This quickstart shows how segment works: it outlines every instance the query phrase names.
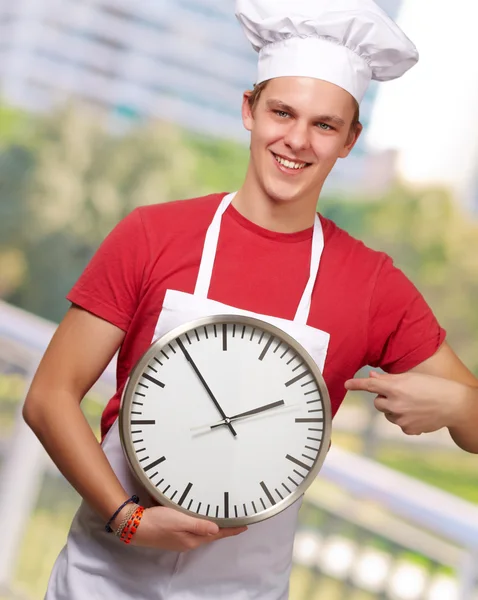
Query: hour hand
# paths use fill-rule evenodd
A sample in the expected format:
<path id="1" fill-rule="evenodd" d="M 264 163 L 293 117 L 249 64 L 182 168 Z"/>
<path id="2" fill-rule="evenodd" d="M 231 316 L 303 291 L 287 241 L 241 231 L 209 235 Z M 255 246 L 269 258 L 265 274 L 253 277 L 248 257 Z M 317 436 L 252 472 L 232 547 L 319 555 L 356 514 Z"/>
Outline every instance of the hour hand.
<path id="1" fill-rule="evenodd" d="M 229 421 L 233 421 L 265 412 L 274 408 L 284 405 L 286 403 L 283 400 L 272 403 L 244 412 L 235 415 L 229 418 Z M 211 426 L 211 429 L 218 427 L 225 424 L 224 420 L 223 422 L 215 425 Z"/>
<path id="2" fill-rule="evenodd" d="M 282 400 L 269 404 L 244 412 L 235 415 L 229 418 L 224 419 L 212 425 L 208 425 L 194 428 L 191 429 L 191 431 L 201 431 L 205 432 L 225 425 L 229 425 L 231 422 L 259 414 L 277 407 L 285 405 L 285 402 Z"/>

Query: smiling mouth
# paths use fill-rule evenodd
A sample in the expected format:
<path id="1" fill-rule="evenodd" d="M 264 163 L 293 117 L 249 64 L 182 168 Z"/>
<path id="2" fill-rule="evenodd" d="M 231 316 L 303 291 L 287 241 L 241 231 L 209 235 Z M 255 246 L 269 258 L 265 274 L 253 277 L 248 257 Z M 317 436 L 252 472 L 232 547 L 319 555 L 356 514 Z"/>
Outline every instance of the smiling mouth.
<path id="1" fill-rule="evenodd" d="M 276 162 L 285 167 L 292 170 L 301 170 L 311 165 L 311 163 L 301 162 L 297 161 L 293 161 L 280 156 L 272 152 Z"/>

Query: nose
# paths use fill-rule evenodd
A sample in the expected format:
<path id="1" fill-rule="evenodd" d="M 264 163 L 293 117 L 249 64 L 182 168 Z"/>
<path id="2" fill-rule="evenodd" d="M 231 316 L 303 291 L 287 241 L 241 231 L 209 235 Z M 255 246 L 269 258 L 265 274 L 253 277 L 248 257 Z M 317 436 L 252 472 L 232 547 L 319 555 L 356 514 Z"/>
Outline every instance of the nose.
<path id="1" fill-rule="evenodd" d="M 307 123 L 303 123 L 298 120 L 292 121 L 291 122 L 290 126 L 284 138 L 284 143 L 296 154 L 310 148 L 309 132 Z"/>

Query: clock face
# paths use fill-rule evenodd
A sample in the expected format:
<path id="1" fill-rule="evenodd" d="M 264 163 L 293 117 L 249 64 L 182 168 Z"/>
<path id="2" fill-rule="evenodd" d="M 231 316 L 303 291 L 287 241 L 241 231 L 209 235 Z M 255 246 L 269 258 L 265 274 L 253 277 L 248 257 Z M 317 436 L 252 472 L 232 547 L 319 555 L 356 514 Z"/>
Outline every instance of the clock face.
<path id="1" fill-rule="evenodd" d="M 300 497 L 316 476 L 328 451 L 331 422 L 329 397 L 321 375 L 314 361 L 296 341 L 279 329 L 257 319 L 235 316 L 215 316 L 194 321 L 168 334 L 154 343 L 133 370 L 124 393 L 120 413 L 120 430 L 123 447 L 133 471 L 152 497 L 163 505 L 177 508 L 192 515 L 207 518 L 223 526 L 235 526 L 257 522 L 279 513 Z"/>

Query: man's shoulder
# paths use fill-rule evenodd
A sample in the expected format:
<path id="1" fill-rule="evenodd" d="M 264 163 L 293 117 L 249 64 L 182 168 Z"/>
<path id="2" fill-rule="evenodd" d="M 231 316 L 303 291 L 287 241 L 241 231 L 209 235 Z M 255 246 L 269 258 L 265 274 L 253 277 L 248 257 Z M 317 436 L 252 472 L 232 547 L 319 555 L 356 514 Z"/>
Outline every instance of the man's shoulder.
<path id="1" fill-rule="evenodd" d="M 333 244 L 335 248 L 347 253 L 352 251 L 380 262 L 386 259 L 388 255 L 382 251 L 376 250 L 369 246 L 362 240 L 354 236 L 344 229 L 339 226 L 332 220 L 319 214 L 323 226 L 325 239 Z"/>
<path id="2" fill-rule="evenodd" d="M 156 229 L 164 225 L 171 226 L 182 226 L 190 224 L 197 226 L 203 221 L 210 223 L 217 208 L 226 193 L 217 193 L 199 197 L 177 200 L 156 204 L 141 206 L 137 209 L 144 223 L 150 227 L 152 226 Z"/>

